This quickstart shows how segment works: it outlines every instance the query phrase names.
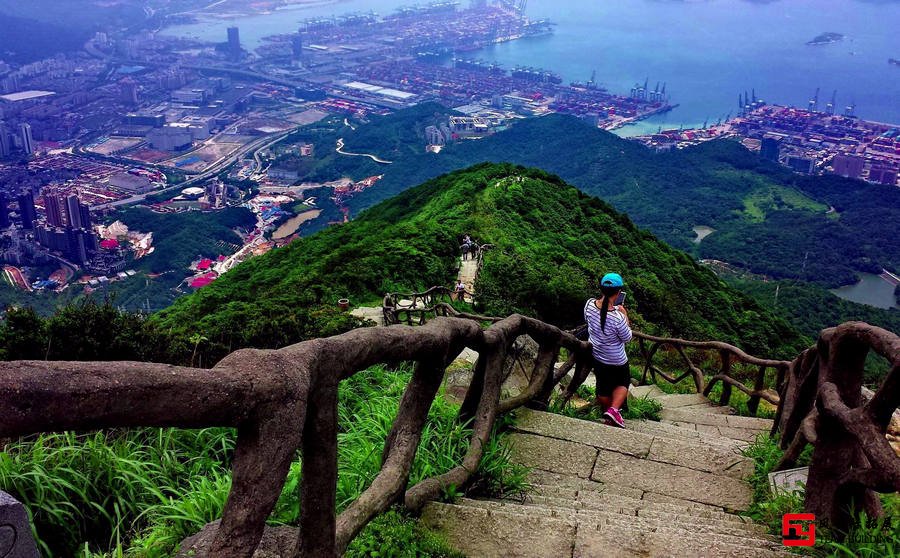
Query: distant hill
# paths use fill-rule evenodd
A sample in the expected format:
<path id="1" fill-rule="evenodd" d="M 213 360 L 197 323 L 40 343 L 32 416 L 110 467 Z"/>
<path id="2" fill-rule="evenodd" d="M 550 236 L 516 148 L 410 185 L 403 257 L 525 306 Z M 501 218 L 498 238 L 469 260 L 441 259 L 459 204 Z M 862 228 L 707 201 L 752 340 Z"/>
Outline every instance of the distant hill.
<path id="1" fill-rule="evenodd" d="M 0 3 L 0 59 L 20 63 L 27 63 L 63 52 L 79 51 L 95 31 L 113 28 L 139 28 L 148 22 L 142 2 L 83 0 L 33 0 L 17 1 L 9 0 Z"/>
<path id="2" fill-rule="evenodd" d="M 213 352 L 249 345 L 275 346 L 300 339 L 312 321 L 333 319 L 327 310 L 334 308 L 339 298 L 349 298 L 353 304 L 377 304 L 385 291 L 426 288 L 438 284 L 450 285 L 455 275 L 460 237 L 468 232 L 481 242 L 493 244 L 476 287 L 483 300 L 483 311 L 494 314 L 522 312 L 568 327 L 580 323 L 583 303 L 597 289 L 597 277 L 610 270 L 620 271 L 626 278 L 636 320 L 646 329 L 694 338 L 717 338 L 739 343 L 751 351 L 769 355 L 788 355 L 807 342 L 795 330 L 694 262 L 690 256 L 669 247 L 600 200 L 586 195 L 545 172 L 504 164 L 485 164 L 437 178 L 371 208 L 349 223 L 330 228 L 245 263 L 195 294 L 184 298 L 151 319 L 159 329 L 176 338 L 204 335 Z"/>
<path id="3" fill-rule="evenodd" d="M 518 122 L 510 129 L 483 140 L 450 145 L 437 155 L 422 153 L 396 158 L 394 164 L 380 169 L 385 175 L 381 182 L 348 202 L 355 213 L 435 176 L 484 161 L 505 162 L 538 167 L 558 175 L 585 192 L 602 198 L 672 245 L 701 257 L 724 260 L 776 278 L 797 278 L 827 286 L 853 283 L 857 271 L 900 270 L 900 235 L 895 234 L 900 220 L 900 189 L 836 177 L 805 177 L 763 160 L 733 141 L 710 142 L 691 149 L 659 154 L 565 115 L 555 115 Z M 379 141 L 355 137 L 366 129 L 365 125 L 355 132 L 348 130 L 347 139 L 356 149 L 382 153 Z M 367 138 L 381 138 L 378 127 L 406 117 L 402 112 L 369 125 L 376 127 L 365 132 Z M 717 230 L 698 245 L 694 244 L 693 226 L 704 225 Z"/>
<path id="4" fill-rule="evenodd" d="M 59 25 L 13 16 L 0 12 L 0 47 L 0 60 L 18 63 L 29 63 L 62 52 L 80 50 L 91 34 L 86 30 L 69 28 Z"/>

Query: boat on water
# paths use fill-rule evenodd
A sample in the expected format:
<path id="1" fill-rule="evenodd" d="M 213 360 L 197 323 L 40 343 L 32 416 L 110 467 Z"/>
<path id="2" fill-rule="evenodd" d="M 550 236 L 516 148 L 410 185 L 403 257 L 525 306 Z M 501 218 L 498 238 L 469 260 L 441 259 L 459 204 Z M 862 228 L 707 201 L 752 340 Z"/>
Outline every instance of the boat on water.
<path id="1" fill-rule="evenodd" d="M 900 59 L 890 58 L 889 57 L 888 62 L 889 64 L 897 66 L 900 66 Z"/>

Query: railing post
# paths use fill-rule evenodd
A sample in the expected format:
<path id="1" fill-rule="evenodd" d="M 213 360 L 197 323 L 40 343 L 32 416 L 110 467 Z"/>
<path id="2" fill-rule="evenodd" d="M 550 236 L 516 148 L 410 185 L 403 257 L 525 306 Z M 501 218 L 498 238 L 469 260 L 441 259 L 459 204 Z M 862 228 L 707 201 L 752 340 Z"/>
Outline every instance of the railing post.
<path id="1" fill-rule="evenodd" d="M 559 345 L 555 344 L 541 345 L 532 371 L 532 377 L 544 375 L 544 381 L 541 389 L 535 397 L 526 406 L 533 409 L 542 410 L 547 410 L 552 393 L 555 386 L 553 371 L 554 365 L 558 358 L 560 350 Z"/>
<path id="2" fill-rule="evenodd" d="M 473 375 L 468 388 L 463 402 L 458 412 L 458 420 L 461 422 L 466 422 L 474 417 L 482 396 L 488 359 L 489 359 L 488 351 L 496 349 L 485 347 L 479 351 L 479 355 L 473 367 Z"/>
<path id="3" fill-rule="evenodd" d="M 760 365 L 753 388 L 754 394 L 750 396 L 749 400 L 747 404 L 748 410 L 752 415 L 756 416 L 761 397 L 760 398 L 760 393 L 765 387 L 765 381 L 766 367 Z"/>
<path id="4" fill-rule="evenodd" d="M 298 555 L 302 558 L 336 558 L 336 524 L 337 442 L 337 376 L 321 370 L 319 374 L 319 385 L 311 392 L 302 437 L 303 471 L 301 486 L 300 548 Z"/>
<path id="5" fill-rule="evenodd" d="M 869 346 L 860 338 L 835 330 L 825 331 L 820 339 L 820 378 L 816 404 L 818 411 L 815 445 L 811 460 L 804 505 L 805 511 L 815 514 L 820 522 L 835 528 L 838 532 L 846 533 L 853 520 L 851 511 L 865 512 L 872 518 L 881 516 L 882 506 L 878 496 L 863 483 L 843 482 L 848 473 L 854 470 L 864 470 L 871 466 L 862 448 L 864 441 L 849 431 L 836 414 L 835 408 L 825 404 L 823 400 L 823 386 L 829 385 L 836 388 L 838 403 L 850 413 L 860 407 L 863 372 Z M 862 418 L 857 415 L 854 420 Z"/>
<path id="6" fill-rule="evenodd" d="M 640 381 L 640 385 L 646 385 L 650 361 L 646 347 L 645 342 L 643 338 L 638 339 L 639 350 L 644 360 L 644 365 Z"/>
<path id="7" fill-rule="evenodd" d="M 720 353 L 722 363 L 720 373 L 723 377 L 730 377 L 731 368 L 732 364 L 731 353 L 727 351 L 723 350 Z M 723 380 L 722 385 L 722 391 L 719 403 L 720 406 L 727 406 L 729 405 L 732 392 L 732 388 L 731 384 Z"/>

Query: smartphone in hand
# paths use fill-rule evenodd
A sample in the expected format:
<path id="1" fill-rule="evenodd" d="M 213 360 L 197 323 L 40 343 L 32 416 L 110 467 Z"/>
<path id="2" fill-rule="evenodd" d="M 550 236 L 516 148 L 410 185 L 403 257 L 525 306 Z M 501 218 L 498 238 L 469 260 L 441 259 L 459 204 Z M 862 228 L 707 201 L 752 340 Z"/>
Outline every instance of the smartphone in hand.
<path id="1" fill-rule="evenodd" d="M 624 304 L 626 297 L 626 293 L 623 291 L 617 295 L 617 297 L 614 302 L 614 306 L 621 306 Z"/>

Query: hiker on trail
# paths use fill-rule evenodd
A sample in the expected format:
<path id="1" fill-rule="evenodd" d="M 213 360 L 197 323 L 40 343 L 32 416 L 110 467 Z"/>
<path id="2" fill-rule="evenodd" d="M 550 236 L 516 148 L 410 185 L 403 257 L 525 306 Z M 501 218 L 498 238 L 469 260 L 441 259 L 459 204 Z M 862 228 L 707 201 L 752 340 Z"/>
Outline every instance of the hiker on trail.
<path id="1" fill-rule="evenodd" d="M 468 256 L 470 248 L 470 243 L 463 243 L 461 247 L 462 253 L 462 260 L 465 261 L 468 259 Z"/>
<path id="2" fill-rule="evenodd" d="M 460 301 L 464 300 L 465 291 L 466 291 L 465 285 L 461 280 L 457 282 L 455 289 L 456 300 Z"/>
<path id="3" fill-rule="evenodd" d="M 622 277 L 615 273 L 608 273 L 601 278 L 601 297 L 591 298 L 585 303 L 584 314 L 594 361 L 594 371 L 596 378 L 596 404 L 606 408 L 604 416 L 608 424 L 624 428 L 625 424 L 619 412 L 626 400 L 630 383 L 630 373 L 624 345 L 631 340 L 633 335 L 625 306 L 615 304 L 624 285 Z"/>

